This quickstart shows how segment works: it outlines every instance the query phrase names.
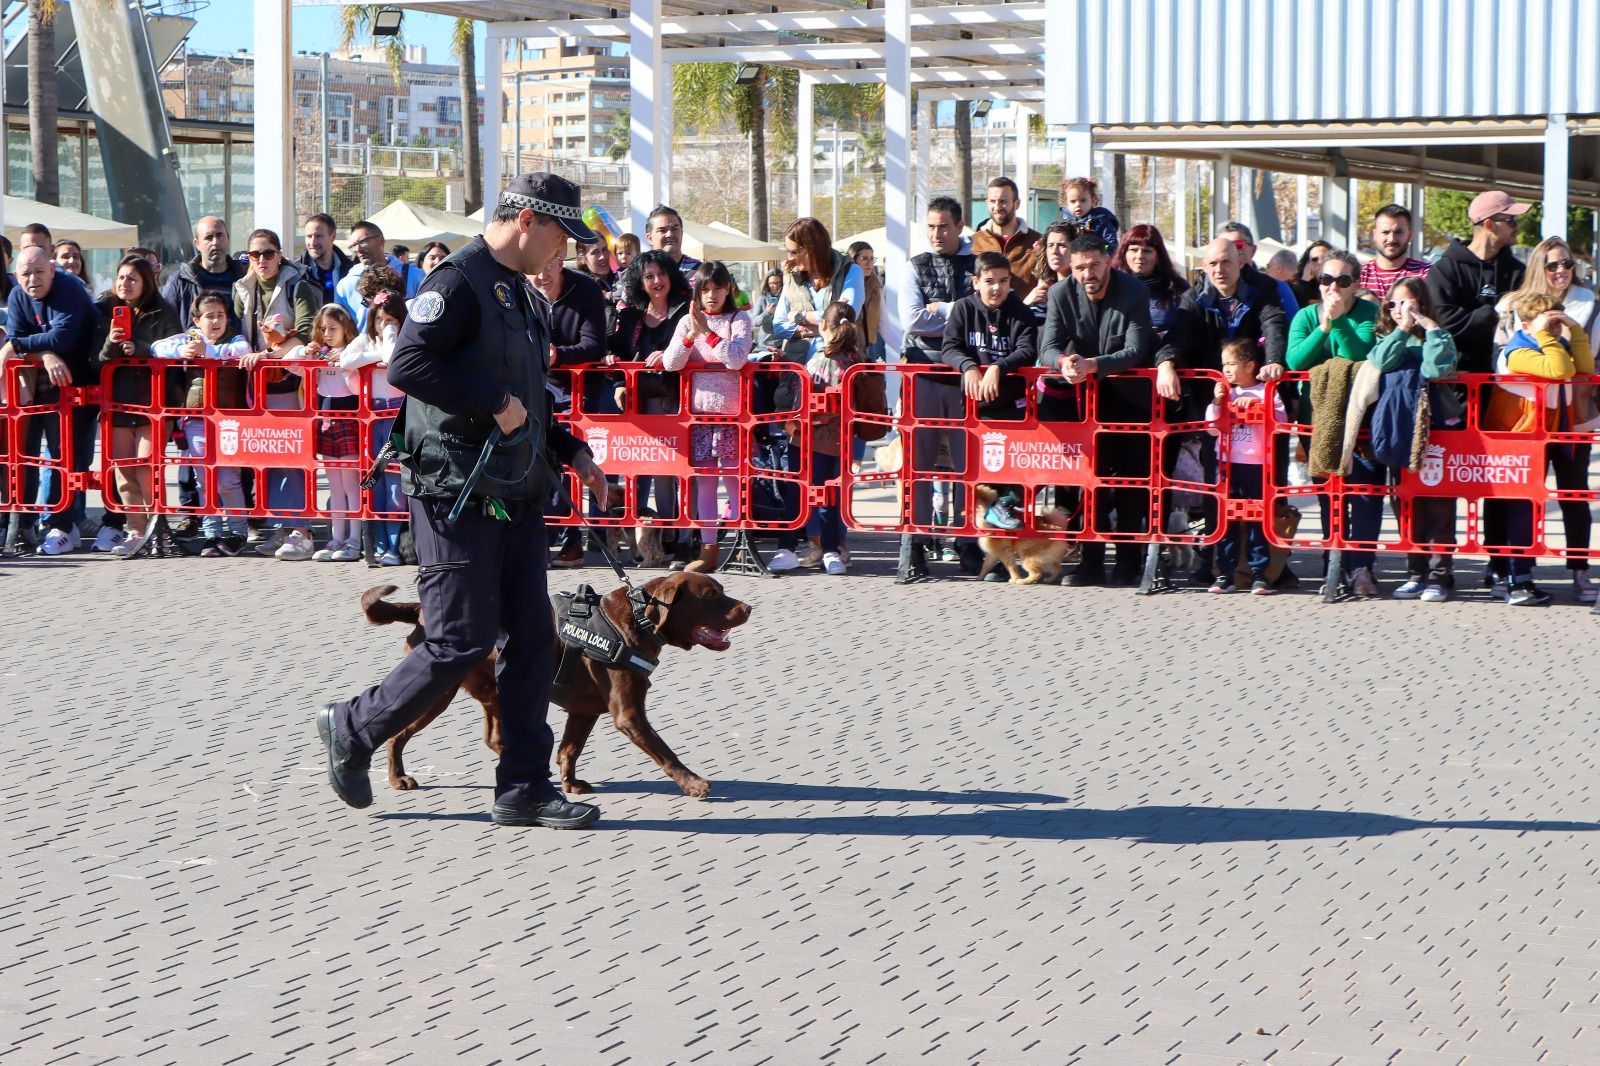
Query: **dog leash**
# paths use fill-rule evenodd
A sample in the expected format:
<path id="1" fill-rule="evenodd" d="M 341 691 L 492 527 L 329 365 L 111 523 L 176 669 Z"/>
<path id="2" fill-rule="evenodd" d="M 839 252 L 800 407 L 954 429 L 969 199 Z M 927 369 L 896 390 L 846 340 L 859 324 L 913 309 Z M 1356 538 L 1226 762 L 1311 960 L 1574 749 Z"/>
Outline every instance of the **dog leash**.
<path id="1" fill-rule="evenodd" d="M 597 527 L 589 523 L 582 510 L 574 502 L 568 489 L 566 479 L 549 461 L 548 456 L 542 456 L 541 460 L 554 480 L 557 503 L 564 506 L 577 517 L 578 521 L 585 530 L 595 535 L 593 539 L 602 556 L 626 589 L 636 624 L 648 634 L 656 634 L 656 625 L 647 617 L 646 610 L 651 605 L 667 606 L 661 601 L 656 599 L 641 587 L 633 584 L 624 568 L 610 550 L 603 527 Z"/>

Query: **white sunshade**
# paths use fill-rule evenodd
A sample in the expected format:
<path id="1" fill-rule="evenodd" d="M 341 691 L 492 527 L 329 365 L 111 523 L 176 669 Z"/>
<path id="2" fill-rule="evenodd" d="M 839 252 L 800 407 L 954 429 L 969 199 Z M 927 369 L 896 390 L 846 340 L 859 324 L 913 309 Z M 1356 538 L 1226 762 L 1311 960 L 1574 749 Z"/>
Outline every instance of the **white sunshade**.
<path id="1" fill-rule="evenodd" d="M 6 195 L 4 201 L 5 233 L 15 246 L 20 240 L 22 227 L 36 222 L 46 226 L 55 240 L 69 239 L 78 242 L 84 249 L 120 249 L 135 246 L 139 243 L 137 226 L 23 198 Z"/>
<path id="2" fill-rule="evenodd" d="M 747 262 L 780 262 L 786 255 L 782 243 L 756 240 L 720 223 L 705 224 L 685 222 L 683 252 L 702 261 Z"/>
<path id="3" fill-rule="evenodd" d="M 454 247 L 483 232 L 482 223 L 465 216 L 427 207 L 404 200 L 395 200 L 368 218 L 382 230 L 386 244 L 400 243 L 414 245 L 431 241 L 439 241 Z"/>

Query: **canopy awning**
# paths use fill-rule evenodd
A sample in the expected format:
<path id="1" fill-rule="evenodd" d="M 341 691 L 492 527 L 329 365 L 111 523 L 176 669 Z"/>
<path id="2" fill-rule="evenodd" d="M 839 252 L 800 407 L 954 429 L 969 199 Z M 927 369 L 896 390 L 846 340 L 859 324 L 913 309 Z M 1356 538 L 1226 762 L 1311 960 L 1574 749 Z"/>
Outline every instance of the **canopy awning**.
<path id="1" fill-rule="evenodd" d="M 454 247 L 483 232 L 482 223 L 466 216 L 435 209 L 404 200 L 395 200 L 368 218 L 381 229 L 387 244 L 401 243 L 412 244 L 439 241 Z"/>
<path id="2" fill-rule="evenodd" d="M 29 199 L 7 195 L 4 199 L 5 234 L 16 246 L 20 241 L 22 227 L 34 223 L 46 225 L 55 240 L 71 239 L 86 249 L 122 249 L 139 244 L 137 227 L 132 225 Z"/>
<path id="3" fill-rule="evenodd" d="M 719 260 L 727 262 L 776 262 L 786 258 L 783 244 L 756 240 L 720 223 L 703 224 L 685 221 L 682 249 L 686 254 L 705 261 Z"/>

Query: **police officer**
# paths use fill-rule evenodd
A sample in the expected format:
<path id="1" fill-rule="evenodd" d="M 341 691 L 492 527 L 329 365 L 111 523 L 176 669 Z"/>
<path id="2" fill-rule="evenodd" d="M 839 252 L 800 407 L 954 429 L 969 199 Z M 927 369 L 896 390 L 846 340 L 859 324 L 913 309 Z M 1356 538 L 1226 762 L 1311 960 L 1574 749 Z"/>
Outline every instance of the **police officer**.
<path id="1" fill-rule="evenodd" d="M 350 806 L 363 809 L 373 801 L 368 769 L 373 752 L 448 696 L 472 667 L 496 648 L 501 743 L 492 816 L 495 824 L 579 829 L 599 819 L 598 807 L 568 801 L 549 779 L 554 735 L 546 721 L 555 639 L 546 583 L 546 537 L 540 507 L 552 489 L 549 456 L 572 467 L 603 508 L 608 485 L 585 445 L 552 422 L 545 380 L 551 341 L 524 276 L 540 270 L 570 237 L 585 244 L 598 239 L 582 222 L 579 187 L 542 171 L 513 178 L 496 204 L 484 234 L 445 259 L 423 282 L 397 339 L 388 380 L 405 393 L 399 454 L 419 564 L 418 585 L 426 637 L 378 684 L 350 700 L 325 705 L 316 717 L 334 790 Z M 452 522 L 450 512 L 480 465 L 474 490 Z M 495 426 L 504 439 L 480 462 Z"/>

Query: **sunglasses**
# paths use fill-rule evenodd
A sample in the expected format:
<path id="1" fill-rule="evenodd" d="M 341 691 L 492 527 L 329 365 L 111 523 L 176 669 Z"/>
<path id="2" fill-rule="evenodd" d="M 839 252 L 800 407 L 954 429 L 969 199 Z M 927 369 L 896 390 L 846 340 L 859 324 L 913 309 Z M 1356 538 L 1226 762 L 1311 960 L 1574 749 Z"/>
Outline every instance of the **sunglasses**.
<path id="1" fill-rule="evenodd" d="M 1564 270 L 1571 271 L 1575 266 L 1575 261 L 1569 257 L 1564 259 L 1547 261 L 1544 268 L 1548 272 L 1553 272 L 1559 270 Z"/>
<path id="2" fill-rule="evenodd" d="M 1517 216 L 1506 214 L 1497 214 L 1492 216 L 1488 220 L 1503 224 L 1513 224 L 1517 222 Z"/>
<path id="3" fill-rule="evenodd" d="M 276 258 L 280 254 L 278 250 L 272 249 L 264 249 L 262 250 L 251 250 L 246 253 L 248 258 L 255 260 L 261 260 L 270 261 Z"/>
<path id="4" fill-rule="evenodd" d="M 1318 275 L 1317 282 L 1322 288 L 1332 284 L 1341 289 L 1347 289 L 1354 285 L 1356 280 L 1353 275 L 1332 275 L 1325 273 Z"/>

